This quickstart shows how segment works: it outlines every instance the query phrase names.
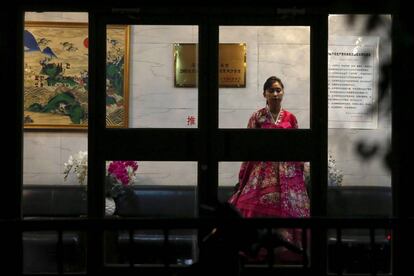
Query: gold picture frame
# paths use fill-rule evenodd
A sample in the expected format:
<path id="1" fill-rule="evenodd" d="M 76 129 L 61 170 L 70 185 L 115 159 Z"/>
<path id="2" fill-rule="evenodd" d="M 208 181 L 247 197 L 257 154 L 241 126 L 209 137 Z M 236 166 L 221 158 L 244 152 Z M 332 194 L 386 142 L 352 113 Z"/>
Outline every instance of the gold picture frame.
<path id="1" fill-rule="evenodd" d="M 24 129 L 87 129 L 88 109 L 88 23 L 46 22 L 25 22 L 24 41 Z M 125 25 L 108 25 L 107 32 L 107 47 L 106 68 L 107 76 L 106 99 L 107 113 L 106 117 L 107 127 L 121 128 L 128 127 L 129 87 L 129 51 L 130 27 Z"/>

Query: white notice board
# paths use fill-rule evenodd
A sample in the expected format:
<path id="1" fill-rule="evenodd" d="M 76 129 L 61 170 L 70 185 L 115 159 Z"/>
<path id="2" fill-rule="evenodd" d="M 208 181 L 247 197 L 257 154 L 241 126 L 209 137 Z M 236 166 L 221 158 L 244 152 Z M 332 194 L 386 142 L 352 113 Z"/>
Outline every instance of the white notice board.
<path id="1" fill-rule="evenodd" d="M 378 124 L 378 106 L 377 101 L 378 89 L 377 85 L 378 81 L 378 59 L 379 37 L 334 36 L 329 36 L 328 59 L 328 128 L 345 128 L 376 129 Z"/>

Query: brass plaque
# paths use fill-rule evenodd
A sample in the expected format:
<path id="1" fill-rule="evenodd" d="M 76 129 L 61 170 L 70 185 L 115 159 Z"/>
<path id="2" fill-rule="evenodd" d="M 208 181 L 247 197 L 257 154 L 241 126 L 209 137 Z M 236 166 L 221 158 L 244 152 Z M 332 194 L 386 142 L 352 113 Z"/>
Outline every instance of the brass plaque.
<path id="1" fill-rule="evenodd" d="M 174 75 L 175 83 L 175 87 L 197 87 L 197 69 L 198 69 L 196 48 L 196 44 L 174 44 L 174 67 L 175 77 Z"/>
<path id="2" fill-rule="evenodd" d="M 236 88 L 246 87 L 246 43 L 235 43 L 233 44 L 219 44 L 219 87 L 238 87 Z M 174 87 L 197 87 L 197 72 L 198 67 L 197 60 L 196 44 L 174 44 L 174 71 L 175 73 L 174 80 L 175 78 Z"/>
<path id="3" fill-rule="evenodd" d="M 238 44 L 219 44 L 219 87 L 246 87 L 246 44 L 242 43 Z"/>

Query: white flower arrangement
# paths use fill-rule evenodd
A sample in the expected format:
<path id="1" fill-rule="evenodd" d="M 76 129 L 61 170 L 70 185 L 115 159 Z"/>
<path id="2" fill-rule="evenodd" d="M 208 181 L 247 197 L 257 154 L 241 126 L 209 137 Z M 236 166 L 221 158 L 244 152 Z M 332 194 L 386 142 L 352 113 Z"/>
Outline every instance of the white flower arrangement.
<path id="1" fill-rule="evenodd" d="M 342 185 L 343 177 L 343 172 L 339 169 L 338 169 L 336 165 L 336 161 L 333 157 L 331 152 L 328 152 L 328 186 L 340 186 Z M 307 185 L 309 185 L 310 181 L 310 163 L 305 161 L 304 166 L 304 180 Z"/>
<path id="2" fill-rule="evenodd" d="M 88 164 L 88 152 L 86 151 L 80 151 L 74 155 L 69 157 L 68 162 L 65 162 L 64 165 L 65 169 L 64 170 L 64 180 L 66 181 L 69 174 L 72 170 L 76 175 L 78 180 L 81 185 L 84 185 L 87 178 Z"/>
<path id="3" fill-rule="evenodd" d="M 138 167 L 138 161 L 106 161 L 106 193 L 112 195 L 110 196 L 115 197 L 120 194 L 123 189 L 124 188 L 133 184 L 136 178 L 136 174 Z M 69 157 L 68 161 L 64 163 L 64 180 L 65 182 L 72 171 L 76 176 L 80 184 L 82 185 L 86 184 L 88 169 L 88 151 L 79 151 L 79 152 Z"/>
<path id="4" fill-rule="evenodd" d="M 329 152 L 328 155 L 328 186 L 341 186 L 343 179 L 343 172 L 336 167 L 336 161 L 333 157 L 331 152 Z"/>

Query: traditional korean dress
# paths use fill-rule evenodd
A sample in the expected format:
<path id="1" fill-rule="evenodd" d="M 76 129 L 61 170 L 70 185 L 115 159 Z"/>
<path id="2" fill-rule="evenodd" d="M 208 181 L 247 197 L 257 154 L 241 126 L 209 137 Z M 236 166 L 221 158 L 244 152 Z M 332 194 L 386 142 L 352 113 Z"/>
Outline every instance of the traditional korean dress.
<path id="1" fill-rule="evenodd" d="M 240 212 L 245 218 L 260 217 L 309 217 L 310 213 L 310 201 L 307 192 L 304 180 L 304 169 L 303 162 L 285 162 L 263 161 L 248 161 L 242 163 L 239 174 L 239 185 L 238 189 L 229 200 Z M 291 113 L 282 108 L 276 120 L 272 116 L 267 106 L 253 113 L 248 123 L 248 128 L 268 128 L 285 129 L 298 128 L 296 117 Z M 278 229 L 284 239 L 301 248 L 301 229 Z"/>

